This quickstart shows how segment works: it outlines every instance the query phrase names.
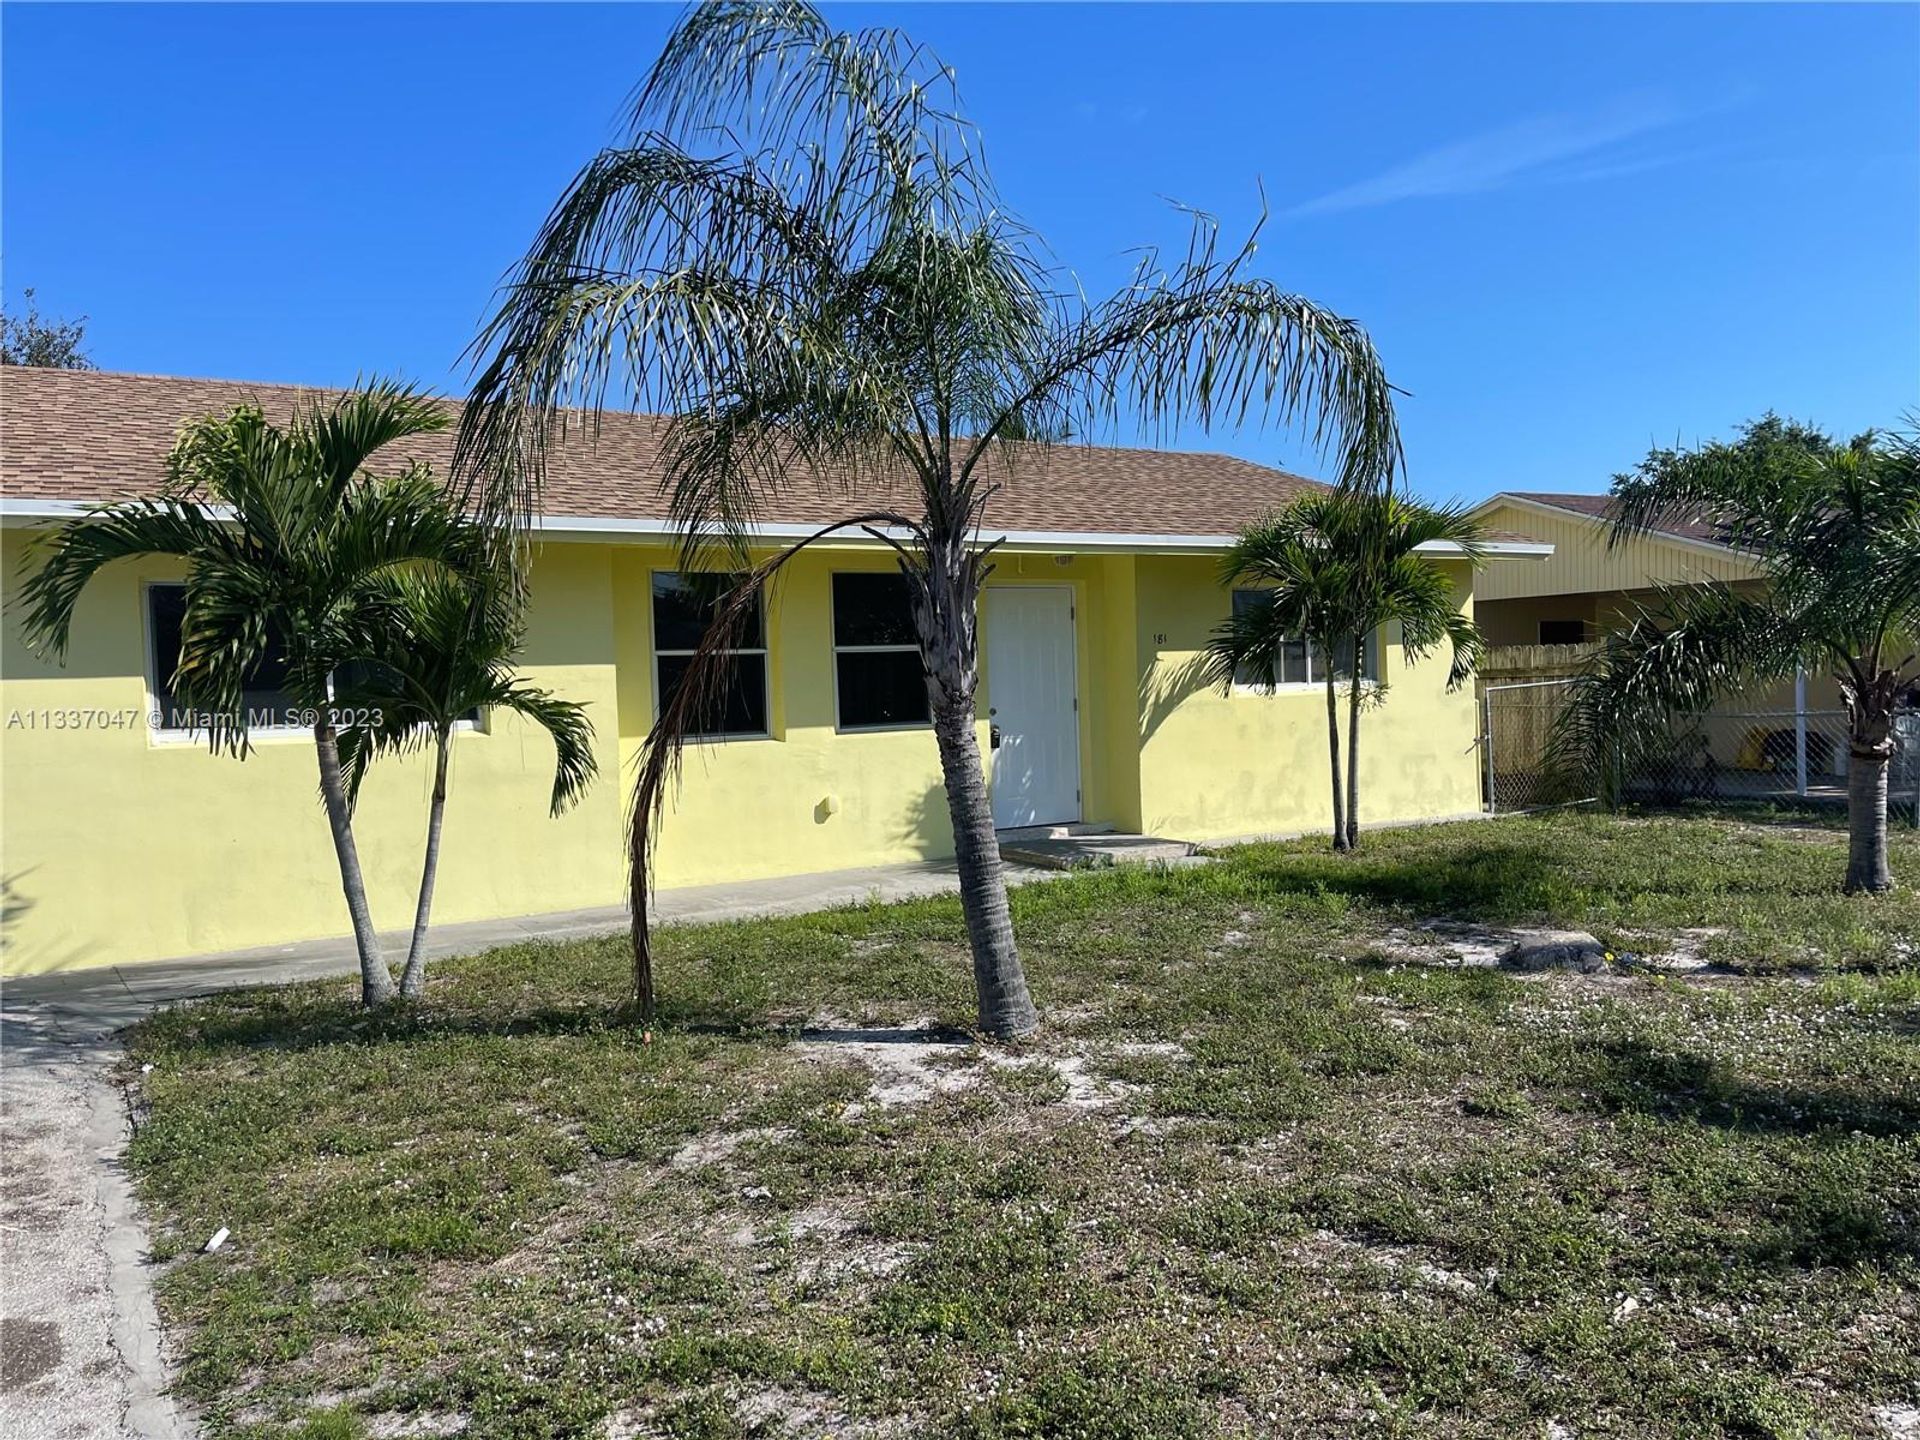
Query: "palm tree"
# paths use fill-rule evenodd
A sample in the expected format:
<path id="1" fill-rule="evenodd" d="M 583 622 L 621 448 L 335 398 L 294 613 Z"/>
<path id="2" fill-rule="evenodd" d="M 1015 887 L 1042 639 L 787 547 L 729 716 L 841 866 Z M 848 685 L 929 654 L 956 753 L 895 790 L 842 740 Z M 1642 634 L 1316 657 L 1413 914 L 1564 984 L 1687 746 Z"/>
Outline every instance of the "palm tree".
<path id="1" fill-rule="evenodd" d="M 581 704 L 563 700 L 516 677 L 512 663 L 522 638 L 518 606 L 493 574 L 483 568 L 476 576 L 449 571 L 404 572 L 382 578 L 378 625 L 362 641 L 361 653 L 343 672 L 340 709 L 350 719 L 339 737 L 349 803 L 355 803 L 371 760 L 384 753 L 401 753 L 432 745 L 434 768 L 424 859 L 412 936 L 399 987 L 402 998 L 416 998 L 424 987 L 425 949 L 439 857 L 452 741 L 456 726 L 481 711 L 509 711 L 547 731 L 557 750 L 549 810 L 556 816 L 580 798 L 596 773 L 592 727 Z M 485 537 L 476 536 L 466 548 L 481 553 Z"/>
<path id="2" fill-rule="evenodd" d="M 1399 457 L 1389 389 L 1362 328 L 1248 273 L 1252 244 L 1224 257 L 1204 220 L 1182 259 L 1145 255 L 1130 286 L 1091 304 L 1000 203 L 945 66 L 894 29 L 836 33 L 810 4 L 730 1 L 696 6 L 681 20 L 637 96 L 629 140 L 590 161 L 551 213 L 476 349 L 487 358 L 463 420 L 456 473 L 500 514 L 530 515 L 562 407 L 600 408 L 611 386 L 642 409 L 667 413 L 666 490 L 690 569 L 724 549 L 728 568 L 743 568 L 746 537 L 771 495 L 803 482 L 885 494 L 812 537 L 856 529 L 891 546 L 908 586 L 951 817 L 983 1033 L 1013 1037 L 1038 1025 L 1013 937 L 976 732 L 977 602 L 994 546 L 982 538 L 994 492 L 1016 466 L 1044 469 L 1047 441 L 1089 434 L 1129 413 L 1151 427 L 1180 418 L 1233 422 L 1254 411 L 1305 425 L 1355 483 L 1387 483 Z M 649 733 L 641 766 L 631 839 L 635 997 L 644 1014 L 653 1003 L 646 898 L 651 841 L 716 642 Z M 751 614 L 752 591 L 803 545 L 747 570 L 708 637 Z"/>
<path id="3" fill-rule="evenodd" d="M 172 690 L 203 726 L 211 748 L 244 757 L 249 752 L 248 676 L 272 655 L 284 660 L 287 693 L 313 729 L 321 790 L 358 951 L 365 1005 L 391 999 L 394 987 L 374 932 L 351 825 L 332 692 L 332 678 L 377 624 L 383 578 L 408 569 L 470 563 L 462 548 L 471 542 L 426 466 L 411 462 L 383 475 L 367 468 L 382 447 L 446 427 L 444 408 L 400 385 L 378 383 L 301 412 L 283 429 L 252 405 L 189 423 L 167 458 L 163 488 L 156 497 L 100 506 L 44 538 L 40 563 L 23 585 L 28 639 L 60 658 L 66 652 L 74 609 L 89 580 L 114 561 L 141 556 L 175 557 L 186 565 L 184 621 Z"/>
<path id="4" fill-rule="evenodd" d="M 1325 689 L 1331 774 L 1334 849 L 1345 852 L 1359 846 L 1359 721 L 1365 699 L 1384 700 L 1385 688 L 1367 673 L 1370 639 L 1388 624 L 1398 624 L 1406 662 L 1415 663 L 1444 642 L 1451 648 L 1450 689 L 1465 682 L 1484 647 L 1481 635 L 1461 610 L 1450 577 L 1421 553 L 1422 547 L 1447 545 L 1474 562 L 1481 557 L 1482 530 L 1459 506 L 1430 507 L 1394 493 L 1351 490 L 1312 493 L 1243 532 L 1222 562 L 1223 581 L 1247 596 L 1210 639 L 1202 671 L 1224 689 L 1239 681 L 1273 688 L 1290 661 L 1301 679 L 1321 678 Z M 1347 744 L 1343 776 L 1337 690 L 1344 680 L 1347 698 Z"/>
<path id="5" fill-rule="evenodd" d="M 1920 672 L 1920 440 L 1867 433 L 1846 444 L 1770 414 L 1743 427 L 1739 438 L 1686 451 L 1655 449 L 1632 473 L 1614 477 L 1614 542 L 1683 520 L 1716 526 L 1723 543 L 1758 558 L 1768 579 L 1761 594 L 1719 583 L 1673 587 L 1607 642 L 1576 683 L 1553 740 L 1556 758 L 1603 776 L 1617 757 L 1667 730 L 1673 717 L 1703 711 L 1722 698 L 1808 669 L 1828 671 L 1837 682 L 1849 720 L 1849 857 L 1843 884 L 1846 893 L 1892 890 L 1886 835 L 1888 772 L 1895 746 L 1893 719 L 1899 700 Z"/>

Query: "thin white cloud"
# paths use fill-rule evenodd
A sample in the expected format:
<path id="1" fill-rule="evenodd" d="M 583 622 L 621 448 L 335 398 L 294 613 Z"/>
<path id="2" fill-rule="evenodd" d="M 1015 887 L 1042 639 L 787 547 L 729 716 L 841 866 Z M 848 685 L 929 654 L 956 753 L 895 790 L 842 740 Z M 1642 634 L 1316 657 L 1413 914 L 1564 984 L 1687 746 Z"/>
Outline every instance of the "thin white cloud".
<path id="1" fill-rule="evenodd" d="M 1145 103 L 1132 102 L 1123 104 L 1109 101 L 1081 100 L 1074 105 L 1074 112 L 1080 120 L 1092 122 L 1103 122 L 1122 121 L 1131 125 L 1137 125 L 1146 119 L 1151 111 Z"/>
<path id="2" fill-rule="evenodd" d="M 1297 217 L 1376 207 L 1406 200 L 1487 193 L 1521 182 L 1602 178 L 1611 174 L 1626 174 L 1668 163 L 1668 157 L 1626 153 L 1637 148 L 1628 143 L 1670 128 L 1699 115 L 1651 97 L 1631 95 L 1595 112 L 1538 116 L 1429 150 L 1367 179 L 1340 188 L 1296 206 L 1288 213 Z M 1595 162 L 1567 172 L 1567 162 L 1583 159 Z"/>

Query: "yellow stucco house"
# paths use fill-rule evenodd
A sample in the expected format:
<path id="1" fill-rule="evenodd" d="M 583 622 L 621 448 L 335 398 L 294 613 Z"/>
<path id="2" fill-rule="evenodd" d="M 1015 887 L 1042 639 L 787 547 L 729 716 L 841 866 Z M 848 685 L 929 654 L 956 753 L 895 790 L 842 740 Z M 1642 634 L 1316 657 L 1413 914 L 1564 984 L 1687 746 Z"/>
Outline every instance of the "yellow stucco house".
<path id="1" fill-rule="evenodd" d="M 981 732 L 1002 827 L 1089 823 L 1198 841 L 1311 829 L 1327 823 L 1324 715 L 1311 654 L 1275 693 L 1203 690 L 1190 667 L 1233 599 L 1218 579 L 1218 556 L 1238 528 L 1316 483 L 1227 456 L 1059 446 L 1016 470 L 993 505 L 1004 539 L 984 602 Z M 64 666 L 28 651 L 10 602 L 0 657 L 0 871 L 5 883 L 6 974 L 185 956 L 344 934 L 347 927 L 305 731 L 257 729 L 248 759 L 219 756 L 170 722 L 168 696 L 181 576 L 161 563 L 129 561 L 99 577 L 81 600 Z M 608 415 L 596 436 L 577 431 L 556 456 L 540 519 L 523 668 L 538 683 L 586 704 L 597 729 L 602 777 L 582 805 L 556 820 L 546 814 L 551 755 L 544 735 L 488 716 L 457 736 L 436 920 L 452 922 L 618 904 L 625 892 L 624 824 L 633 757 L 698 628 L 658 492 L 661 424 L 648 416 Z M 804 555 L 765 598 L 760 631 L 740 654 L 724 732 L 693 747 L 657 852 L 662 887 L 817 873 L 944 856 L 951 844 L 937 758 L 888 550 L 851 538 Z M 0 369 L 0 468 L 5 598 L 14 602 L 35 532 L 94 503 L 150 492 L 183 420 L 253 401 L 278 420 L 315 393 L 275 386 L 103 373 Z M 1449 818 L 1479 811 L 1473 695 L 1446 691 L 1444 657 L 1408 667 L 1393 633 L 1373 647 L 1392 699 L 1370 718 L 1363 763 L 1370 821 Z M 373 772 L 355 821 L 377 924 L 397 927 L 409 919 L 424 827 L 428 769 L 402 761 Z M 769 549 L 849 510 L 848 495 L 799 485 L 755 533 Z M 1468 608 L 1475 576 L 1456 552 L 1439 552 Z M 445 466 L 446 436 L 408 452 Z M 1508 542 L 1502 554 L 1541 554 L 1543 546 Z"/>

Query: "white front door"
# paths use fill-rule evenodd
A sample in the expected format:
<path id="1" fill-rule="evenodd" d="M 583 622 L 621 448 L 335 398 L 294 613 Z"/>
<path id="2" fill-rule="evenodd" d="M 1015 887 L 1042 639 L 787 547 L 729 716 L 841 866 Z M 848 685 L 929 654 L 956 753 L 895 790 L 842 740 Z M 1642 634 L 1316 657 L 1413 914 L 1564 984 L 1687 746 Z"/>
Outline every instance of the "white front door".
<path id="1" fill-rule="evenodd" d="M 995 827 L 1004 828 L 1075 821 L 1081 818 L 1079 737 L 1073 591 L 1063 586 L 989 586 L 986 591 L 986 654 L 990 717 L 1000 740 L 990 763 Z"/>

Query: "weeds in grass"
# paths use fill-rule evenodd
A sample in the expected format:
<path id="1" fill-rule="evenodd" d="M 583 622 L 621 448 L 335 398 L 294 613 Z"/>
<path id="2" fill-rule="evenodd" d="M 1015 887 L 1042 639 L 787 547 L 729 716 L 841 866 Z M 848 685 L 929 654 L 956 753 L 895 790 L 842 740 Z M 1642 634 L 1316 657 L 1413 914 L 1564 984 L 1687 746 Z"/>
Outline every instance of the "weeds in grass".
<path id="1" fill-rule="evenodd" d="M 971 1015 L 957 905 L 942 900 L 662 933 L 662 1020 L 647 1046 L 616 1015 L 626 962 L 617 942 L 515 947 L 442 966 L 420 1008 L 367 1018 L 339 985 L 231 995 L 154 1017 L 133 1035 L 129 1074 L 144 1108 L 130 1157 L 154 1221 L 161 1301 L 182 1342 L 181 1384 L 217 1438 L 768 1436 L 1140 1437 L 1435 1434 L 1874 1435 L 1876 1409 L 1912 1403 L 1920 1341 L 1920 978 L 1914 891 L 1875 901 L 1830 894 L 1838 853 L 1824 835 L 1708 821 L 1565 816 L 1379 835 L 1346 860 L 1305 845 L 1245 847 L 1200 870 L 1084 874 L 1015 892 L 1034 989 L 1064 1021 L 1014 1053 L 950 1044 L 924 1062 L 942 1081 L 881 1104 L 887 1074 L 861 1046 L 803 1038 L 807 1026 L 959 1028 Z M 1712 927 L 1715 969 L 1695 977 L 1511 975 L 1381 959 L 1386 931 L 1444 917 L 1484 924 L 1577 924 L 1608 939 Z M 1920 842 L 1900 836 L 1895 864 L 1920 873 Z M 234 1238 L 211 1256 L 198 1243 L 222 1224 Z"/>

